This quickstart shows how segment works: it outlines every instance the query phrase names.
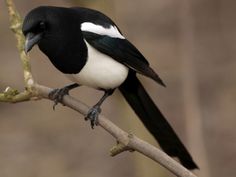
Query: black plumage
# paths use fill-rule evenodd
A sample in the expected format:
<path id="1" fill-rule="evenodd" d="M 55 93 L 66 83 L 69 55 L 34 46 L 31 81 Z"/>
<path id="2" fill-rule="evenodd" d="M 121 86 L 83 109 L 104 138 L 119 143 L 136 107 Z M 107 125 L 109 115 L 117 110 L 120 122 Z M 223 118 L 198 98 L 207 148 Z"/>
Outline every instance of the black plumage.
<path id="1" fill-rule="evenodd" d="M 165 85 L 158 75 L 149 67 L 149 64 L 142 54 L 127 40 L 126 39 L 112 38 L 108 36 L 95 34 L 91 32 L 83 32 L 83 35 L 87 42 L 93 46 L 95 48 L 103 53 L 108 55 L 110 56 L 114 59 L 141 74 L 151 78 L 160 84 L 164 86 L 166 86 Z"/>
<path id="2" fill-rule="evenodd" d="M 197 168 L 197 165 L 193 161 L 190 154 L 188 152 L 172 128 L 158 108 L 152 100 L 140 82 L 136 76 L 135 72 L 130 72 L 129 76 L 123 84 L 119 88 L 119 89 L 127 101 L 133 109 L 145 126 L 155 138 L 159 143 L 160 147 L 170 156 L 178 157 L 180 161 L 186 168 L 191 169 Z"/>
<path id="3" fill-rule="evenodd" d="M 192 169 L 197 168 L 197 166 L 184 146 L 161 112 L 154 103 L 136 76 L 136 72 L 149 77 L 165 87 L 163 82 L 160 78 L 150 66 L 148 62 L 135 46 L 131 44 L 128 40 L 124 38 L 120 30 L 110 18 L 95 10 L 84 8 L 67 8 L 43 6 L 32 10 L 26 17 L 23 24 L 23 32 L 26 37 L 26 52 L 28 52 L 33 46 L 37 44 L 42 52 L 45 53 L 56 68 L 65 74 L 74 74 L 73 77 L 79 77 L 76 87 L 82 83 L 87 83 L 95 87 L 93 88 L 104 90 L 105 93 L 101 100 L 90 110 L 87 116 L 91 121 L 93 126 L 100 111 L 100 106 L 105 99 L 112 94 L 117 87 L 146 127 L 156 139 L 164 151 L 171 156 L 178 157 L 181 163 L 187 168 Z M 100 71 L 106 73 L 106 71 L 102 71 L 96 68 L 96 65 L 92 66 L 91 62 L 99 62 L 103 56 L 107 62 L 103 66 L 108 71 L 111 69 L 118 70 L 113 74 L 118 78 L 110 78 L 109 82 L 100 77 L 108 78 L 109 76 L 100 75 Z M 96 73 L 97 76 L 91 76 L 86 67 L 89 67 L 91 73 Z M 70 88 L 68 87 L 60 93 L 68 93 Z M 86 75 L 82 77 L 81 74 L 86 70 Z M 117 71 L 119 75 L 115 75 Z M 96 81 L 96 85 L 92 83 Z M 94 80 L 89 80 L 90 77 Z M 109 68 L 111 66 L 116 68 Z"/>

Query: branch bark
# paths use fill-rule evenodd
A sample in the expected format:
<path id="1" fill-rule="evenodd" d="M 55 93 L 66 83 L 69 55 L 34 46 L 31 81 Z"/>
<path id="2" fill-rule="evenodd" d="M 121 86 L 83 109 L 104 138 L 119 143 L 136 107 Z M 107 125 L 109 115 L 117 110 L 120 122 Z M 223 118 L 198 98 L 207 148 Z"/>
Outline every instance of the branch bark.
<path id="1" fill-rule="evenodd" d="M 135 136 L 136 135 L 129 134 L 121 129 L 109 120 L 102 115 L 99 116 L 98 124 L 105 130 L 109 133 L 117 140 L 118 144 L 114 146 L 111 150 L 111 156 L 114 156 L 125 151 L 137 151 L 155 161 L 160 164 L 167 169 L 177 176 L 182 177 L 196 177 L 194 174 L 185 168 L 166 154 L 157 148 L 142 140 Z M 16 9 L 12 0 L 6 0 L 7 5 L 10 18 L 11 28 L 14 33 L 17 40 L 17 45 L 20 56 L 23 66 L 24 72 L 25 90 L 21 92 L 18 91 L 9 87 L 2 93 L 0 93 L 0 102 L 6 102 L 15 103 L 24 101 L 28 101 L 38 99 L 50 99 L 48 96 L 52 89 L 42 85 L 36 83 L 33 78 L 30 65 L 29 58 L 24 51 L 24 44 L 25 40 L 23 35 L 21 31 L 22 20 Z M 86 115 L 89 109 L 87 105 L 80 101 L 68 95 L 65 95 L 62 101 L 62 104 L 84 115 Z"/>

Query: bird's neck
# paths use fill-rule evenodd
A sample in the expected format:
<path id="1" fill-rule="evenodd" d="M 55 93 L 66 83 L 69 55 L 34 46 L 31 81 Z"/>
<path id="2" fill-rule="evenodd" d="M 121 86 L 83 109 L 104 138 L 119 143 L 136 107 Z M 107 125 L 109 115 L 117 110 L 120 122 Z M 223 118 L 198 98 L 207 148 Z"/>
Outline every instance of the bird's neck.
<path id="1" fill-rule="evenodd" d="M 59 70 L 65 74 L 75 74 L 80 72 L 80 71 L 86 63 L 87 59 L 87 47 L 82 37 L 82 34 L 79 33 L 77 36 L 71 36 L 69 35 L 74 33 L 69 33 L 61 35 L 59 35 L 60 37 L 48 40 L 47 39 L 40 42 L 38 45 L 41 51 L 48 56 L 48 57 L 54 66 Z"/>

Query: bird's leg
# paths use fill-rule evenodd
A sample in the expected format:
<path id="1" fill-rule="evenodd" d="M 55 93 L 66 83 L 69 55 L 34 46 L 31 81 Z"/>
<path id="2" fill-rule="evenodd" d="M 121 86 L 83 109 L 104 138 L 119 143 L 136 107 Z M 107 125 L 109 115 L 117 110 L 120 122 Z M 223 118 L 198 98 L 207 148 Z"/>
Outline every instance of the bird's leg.
<path id="1" fill-rule="evenodd" d="M 55 110 L 56 105 L 60 102 L 61 102 L 64 96 L 64 95 L 68 95 L 70 90 L 71 90 L 79 86 L 79 84 L 75 83 L 74 84 L 68 85 L 62 88 L 57 89 L 53 89 L 49 94 L 48 96 L 50 96 L 48 97 L 54 101 L 53 110 Z"/>
<path id="2" fill-rule="evenodd" d="M 94 126 L 94 125 L 98 125 L 98 117 L 101 112 L 101 108 L 100 108 L 102 104 L 108 96 L 109 97 L 114 91 L 114 89 L 108 89 L 110 90 L 105 90 L 105 92 L 101 99 L 99 100 L 97 104 L 96 104 L 90 109 L 89 110 L 85 118 L 85 120 L 90 120 L 91 122 L 91 126 L 93 130 Z"/>

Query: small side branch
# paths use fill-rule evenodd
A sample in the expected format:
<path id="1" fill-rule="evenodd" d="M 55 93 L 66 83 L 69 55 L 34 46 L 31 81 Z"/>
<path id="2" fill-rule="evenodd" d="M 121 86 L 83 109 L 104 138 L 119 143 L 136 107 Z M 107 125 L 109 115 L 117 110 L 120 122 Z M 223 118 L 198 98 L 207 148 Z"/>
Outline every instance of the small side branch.
<path id="1" fill-rule="evenodd" d="M 99 115 L 99 125 L 105 130 L 109 133 L 119 142 L 111 151 L 111 155 L 115 156 L 120 153 L 126 151 L 135 151 L 139 152 L 162 165 L 163 166 L 177 176 L 182 177 L 196 177 L 195 175 L 181 165 L 166 154 L 157 148 L 142 140 L 135 136 L 124 131 L 102 115 Z M 22 93 L 17 90 L 9 87 L 2 93 L 0 93 L 0 102 L 8 102 L 13 103 L 38 99 L 49 99 L 48 95 L 52 90 L 52 89 L 42 85 L 40 85 L 35 82 L 31 73 L 31 69 L 30 65 L 29 58 L 24 51 L 24 46 L 25 40 L 22 34 L 21 29 L 22 21 L 20 16 L 16 9 L 12 0 L 5 0 L 7 5 L 10 18 L 11 28 L 14 33 L 17 40 L 17 46 L 23 66 L 24 74 L 25 89 Z M 80 101 L 68 95 L 65 95 L 62 101 L 62 104 L 84 115 L 88 115 L 87 114 L 89 107 Z"/>
<path id="2" fill-rule="evenodd" d="M 115 156 L 123 152 L 128 151 L 130 152 L 134 152 L 135 150 L 129 147 L 128 144 L 126 145 L 117 141 L 117 144 L 110 149 L 110 156 L 114 157 Z M 130 138 L 130 135 L 129 136 Z"/>

